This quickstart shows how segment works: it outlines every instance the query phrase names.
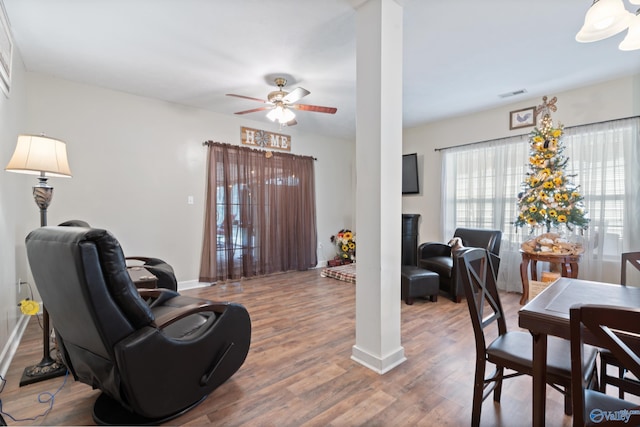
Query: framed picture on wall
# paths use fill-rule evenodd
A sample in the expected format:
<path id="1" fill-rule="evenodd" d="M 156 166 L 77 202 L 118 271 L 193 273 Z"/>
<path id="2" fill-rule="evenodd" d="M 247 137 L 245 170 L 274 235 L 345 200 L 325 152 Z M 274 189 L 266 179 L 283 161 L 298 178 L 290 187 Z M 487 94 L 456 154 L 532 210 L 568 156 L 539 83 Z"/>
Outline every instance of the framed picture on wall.
<path id="1" fill-rule="evenodd" d="M 0 86 L 7 97 L 9 96 L 11 81 L 12 55 L 13 53 L 13 43 L 4 4 L 0 1 L 0 80 Z"/>
<path id="2" fill-rule="evenodd" d="M 510 112 L 510 130 L 527 127 L 534 126 L 536 125 L 536 120 L 535 107 L 529 107 L 524 109 L 513 111 Z"/>

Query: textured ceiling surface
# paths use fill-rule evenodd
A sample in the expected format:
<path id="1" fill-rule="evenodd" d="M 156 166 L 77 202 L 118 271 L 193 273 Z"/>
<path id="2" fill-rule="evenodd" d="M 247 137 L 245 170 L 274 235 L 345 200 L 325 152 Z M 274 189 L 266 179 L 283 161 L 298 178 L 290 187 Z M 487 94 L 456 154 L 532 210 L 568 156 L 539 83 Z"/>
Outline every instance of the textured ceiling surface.
<path id="1" fill-rule="evenodd" d="M 301 85 L 312 93 L 299 102 L 339 108 L 335 115 L 297 111 L 298 130 L 344 138 L 355 139 L 356 77 L 356 11 L 351 0 L 4 0 L 15 41 L 27 70 L 230 115 L 237 111 L 260 107 L 255 101 L 224 96 L 227 92 L 264 99 L 274 88 L 273 77 L 285 76 L 289 90 Z M 622 52 L 617 47 L 625 33 L 597 43 L 581 44 L 574 40 L 592 0 L 447 0 L 403 0 L 403 126 L 410 127 L 440 119 L 491 108 L 640 72 L 640 51 Z M 244 116 L 251 119 L 268 121 L 263 111 Z M 499 95 L 524 89 L 524 94 L 502 99 Z M 629 11 L 636 10 L 624 0 Z"/>

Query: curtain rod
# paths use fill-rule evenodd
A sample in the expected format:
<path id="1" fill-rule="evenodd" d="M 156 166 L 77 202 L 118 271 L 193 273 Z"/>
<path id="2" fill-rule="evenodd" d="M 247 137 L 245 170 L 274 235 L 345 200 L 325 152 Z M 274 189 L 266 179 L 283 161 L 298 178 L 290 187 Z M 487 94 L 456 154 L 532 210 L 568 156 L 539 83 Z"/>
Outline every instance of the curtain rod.
<path id="1" fill-rule="evenodd" d="M 264 152 L 271 150 L 259 149 L 231 144 L 223 142 L 209 140 L 202 143 L 203 146 L 211 146 L 215 144 L 225 145 L 244 149 L 248 150 Z M 316 157 L 310 156 L 299 155 L 288 153 L 278 151 L 277 154 L 284 155 L 299 157 L 307 157 L 312 159 L 315 161 L 319 160 Z"/>
<path id="2" fill-rule="evenodd" d="M 203 146 L 209 146 L 215 144 L 220 144 L 231 145 L 226 143 L 218 141 L 207 140 L 202 143 Z"/>
<path id="3" fill-rule="evenodd" d="M 528 133 L 520 134 L 494 139 L 487 140 L 468 143 L 458 145 L 449 147 L 435 148 L 434 151 L 445 151 L 450 149 L 480 144 L 491 142 L 495 142 L 508 139 L 525 136 L 528 136 L 530 132 Z M 640 118 L 640 116 L 636 115 L 623 118 L 608 120 L 597 122 L 566 127 L 563 129 L 571 129 L 591 125 L 601 124 L 637 118 Z"/>

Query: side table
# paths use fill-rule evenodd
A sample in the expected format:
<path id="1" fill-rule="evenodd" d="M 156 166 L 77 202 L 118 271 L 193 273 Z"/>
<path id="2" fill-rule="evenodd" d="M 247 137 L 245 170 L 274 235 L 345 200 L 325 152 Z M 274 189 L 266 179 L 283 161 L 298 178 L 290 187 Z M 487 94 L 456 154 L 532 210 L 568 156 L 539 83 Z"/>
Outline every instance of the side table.
<path id="1" fill-rule="evenodd" d="M 520 267 L 520 271 L 523 288 L 523 293 L 520 302 L 521 305 L 525 304 L 529 298 L 529 274 L 528 269 L 530 270 L 531 280 L 538 280 L 537 275 L 537 262 L 548 262 L 551 264 L 561 264 L 561 277 L 577 278 L 578 274 L 578 263 L 582 254 L 555 254 L 547 252 L 532 253 L 520 250 L 522 258 Z"/>
<path id="2" fill-rule="evenodd" d="M 132 267 L 128 267 L 127 271 L 132 280 L 137 288 L 157 288 L 157 277 L 151 273 L 143 267 L 139 266 Z"/>

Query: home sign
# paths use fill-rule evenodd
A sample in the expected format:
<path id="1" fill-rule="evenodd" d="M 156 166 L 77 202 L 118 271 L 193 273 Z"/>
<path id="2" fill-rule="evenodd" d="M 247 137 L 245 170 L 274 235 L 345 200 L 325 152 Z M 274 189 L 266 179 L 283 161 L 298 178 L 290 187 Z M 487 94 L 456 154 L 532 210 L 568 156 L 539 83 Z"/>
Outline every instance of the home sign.
<path id="1" fill-rule="evenodd" d="M 241 138 L 242 144 L 247 145 L 264 148 L 270 150 L 276 150 L 291 151 L 291 137 L 287 135 L 269 132 L 268 131 L 249 128 L 245 127 L 241 127 Z"/>

